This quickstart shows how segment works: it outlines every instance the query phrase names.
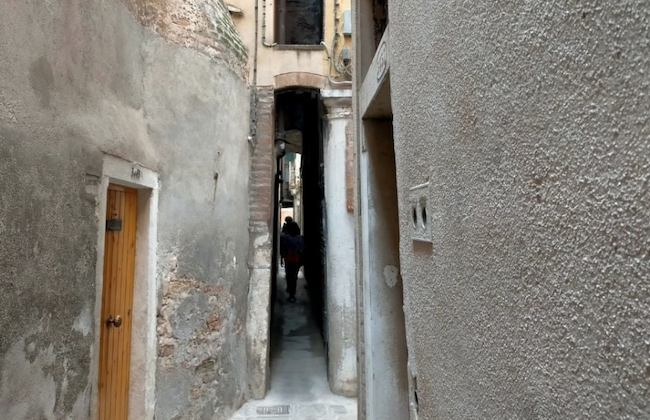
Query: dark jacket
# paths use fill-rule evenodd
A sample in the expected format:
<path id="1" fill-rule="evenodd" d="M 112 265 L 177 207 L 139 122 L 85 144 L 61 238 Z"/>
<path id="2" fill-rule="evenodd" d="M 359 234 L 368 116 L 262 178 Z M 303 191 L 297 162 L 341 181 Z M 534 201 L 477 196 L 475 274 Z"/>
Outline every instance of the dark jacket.
<path id="1" fill-rule="evenodd" d="M 299 235 L 292 236 L 284 234 L 281 238 L 281 255 L 284 259 L 286 263 L 300 264 L 302 260 L 303 244 L 303 238 Z"/>

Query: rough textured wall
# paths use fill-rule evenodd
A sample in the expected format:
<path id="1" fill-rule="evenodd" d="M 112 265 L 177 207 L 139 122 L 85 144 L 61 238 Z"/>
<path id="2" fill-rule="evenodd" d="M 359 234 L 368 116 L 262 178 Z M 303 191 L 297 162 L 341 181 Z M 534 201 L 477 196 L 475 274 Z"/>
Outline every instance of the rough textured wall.
<path id="1" fill-rule="evenodd" d="M 241 66 L 246 63 L 248 54 L 227 9 L 222 0 L 119 0 L 131 11 L 139 22 L 155 31 L 170 43 L 197 49 L 213 57 L 223 58 L 237 66 Z"/>
<path id="2" fill-rule="evenodd" d="M 145 77 L 154 83 L 164 81 L 164 89 L 152 87 L 147 93 L 151 106 L 145 109 L 151 120 L 150 135 L 159 141 L 158 153 L 164 157 L 161 177 L 159 241 L 159 278 L 162 282 L 162 294 L 158 318 L 159 348 L 156 419 L 227 419 L 232 408 L 241 402 L 246 389 L 246 355 L 242 350 L 246 342 L 246 319 L 248 292 L 248 187 L 249 147 L 247 142 L 249 101 L 246 86 L 235 74 L 203 57 L 192 59 L 197 54 L 189 49 L 167 54 L 167 45 L 161 44 L 152 48 L 153 60 Z"/>
<path id="3" fill-rule="evenodd" d="M 401 256 L 408 314 L 412 328 L 421 419 L 650 418 L 649 394 L 650 382 L 650 167 L 649 10 L 645 1 L 517 2 L 405 0 L 391 5 L 391 77 L 401 222 Z M 433 248 L 415 246 L 410 239 L 408 187 L 431 181 L 428 215 L 433 229 Z"/>
<path id="4" fill-rule="evenodd" d="M 63 0 L 59 2 L 1 2 L 0 7 L 0 245 L 0 417 L 15 420 L 48 419 L 89 419 L 92 394 L 97 385 L 94 344 L 99 320 L 95 320 L 97 233 L 104 216 L 98 214 L 97 195 L 87 188 L 102 172 L 102 155 L 109 154 L 142 164 L 160 174 L 158 243 L 159 311 L 159 359 L 157 377 L 157 419 L 225 419 L 242 402 L 246 381 L 245 331 L 248 272 L 246 261 L 248 253 L 248 92 L 242 75 L 243 62 L 209 54 L 200 45 L 171 42 L 144 28 L 123 5 L 114 1 Z M 217 3 L 205 2 L 206 10 Z"/>

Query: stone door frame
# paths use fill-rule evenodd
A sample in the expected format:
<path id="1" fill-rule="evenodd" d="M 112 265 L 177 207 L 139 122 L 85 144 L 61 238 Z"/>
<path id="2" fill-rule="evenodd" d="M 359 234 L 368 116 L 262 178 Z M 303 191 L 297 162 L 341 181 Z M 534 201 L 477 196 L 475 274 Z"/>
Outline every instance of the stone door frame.
<path id="1" fill-rule="evenodd" d="M 102 294 L 105 230 L 105 217 L 109 184 L 115 184 L 138 189 L 138 203 L 134 291 L 134 302 L 139 302 L 133 308 L 128 419 L 153 420 L 155 405 L 155 382 L 157 351 L 156 316 L 158 289 L 156 272 L 159 178 L 157 173 L 140 165 L 113 156 L 105 155 L 103 161 L 103 172 L 96 186 L 97 206 L 97 243 L 95 321 L 95 341 L 91 364 L 91 381 L 93 385 L 91 399 L 91 420 L 98 419 L 98 404 L 99 350 L 100 346 Z"/>

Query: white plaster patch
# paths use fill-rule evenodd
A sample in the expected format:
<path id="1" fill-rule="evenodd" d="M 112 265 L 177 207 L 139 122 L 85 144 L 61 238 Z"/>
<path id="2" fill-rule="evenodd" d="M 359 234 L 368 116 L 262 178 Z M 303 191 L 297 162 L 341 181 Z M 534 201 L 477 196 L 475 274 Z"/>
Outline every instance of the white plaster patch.
<path id="1" fill-rule="evenodd" d="M 262 246 L 265 244 L 269 241 L 269 234 L 264 234 L 266 235 L 261 235 L 256 238 L 254 242 L 254 247 L 257 248 Z"/>
<path id="2" fill-rule="evenodd" d="M 399 274 L 399 270 L 396 266 L 389 265 L 384 268 L 384 275 L 386 283 L 388 287 L 392 288 L 396 286 L 397 284 Z"/>
<path id="3" fill-rule="evenodd" d="M 352 342 L 348 342 L 344 348 L 343 346 L 341 357 L 341 363 L 339 366 L 339 380 L 349 385 L 353 383 L 356 388 L 357 369 L 356 356 L 356 342 Z M 345 391 L 347 391 L 351 393 L 355 391 L 353 388 Z"/>
<path id="4" fill-rule="evenodd" d="M 91 309 L 89 304 L 87 303 L 77 317 L 73 320 L 73 330 L 79 332 L 85 336 L 87 336 L 91 333 L 92 329 L 93 318 Z"/>
<path id="5" fill-rule="evenodd" d="M 87 386 L 83 393 L 78 394 L 72 409 L 72 413 L 69 419 L 72 420 L 82 420 L 87 419 L 87 415 L 89 399 L 89 386 Z"/>

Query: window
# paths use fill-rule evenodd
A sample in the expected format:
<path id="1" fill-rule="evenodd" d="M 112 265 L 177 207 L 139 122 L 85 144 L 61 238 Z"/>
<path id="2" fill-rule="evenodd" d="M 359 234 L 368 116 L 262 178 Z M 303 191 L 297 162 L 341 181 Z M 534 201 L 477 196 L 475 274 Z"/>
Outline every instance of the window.
<path id="1" fill-rule="evenodd" d="M 277 0 L 276 19 L 276 40 L 278 44 L 285 45 L 319 45 L 323 39 L 323 0 Z"/>

